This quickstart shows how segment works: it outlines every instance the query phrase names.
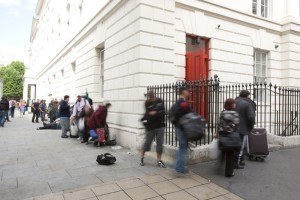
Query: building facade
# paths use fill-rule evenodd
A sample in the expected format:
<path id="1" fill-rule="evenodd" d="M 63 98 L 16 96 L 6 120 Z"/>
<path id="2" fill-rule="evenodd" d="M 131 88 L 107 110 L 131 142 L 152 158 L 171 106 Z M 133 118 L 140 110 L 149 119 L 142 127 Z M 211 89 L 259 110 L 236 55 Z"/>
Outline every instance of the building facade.
<path id="1" fill-rule="evenodd" d="M 143 108 L 147 86 L 165 83 L 172 83 L 179 80 L 190 80 L 205 79 L 217 74 L 222 83 L 248 83 L 268 81 L 282 86 L 297 87 L 300 82 L 300 2 L 295 0 L 178 0 L 39 0 L 32 23 L 30 55 L 31 67 L 26 73 L 26 84 L 36 85 L 36 94 L 32 95 L 39 99 L 61 98 L 68 93 L 74 101 L 76 95 L 88 93 L 95 102 L 110 101 L 113 106 L 109 114 L 109 120 L 111 131 L 122 145 L 133 148 L 139 145 L 143 128 L 139 121 L 144 111 Z M 24 98 L 28 99 L 28 86 L 24 88 Z"/>

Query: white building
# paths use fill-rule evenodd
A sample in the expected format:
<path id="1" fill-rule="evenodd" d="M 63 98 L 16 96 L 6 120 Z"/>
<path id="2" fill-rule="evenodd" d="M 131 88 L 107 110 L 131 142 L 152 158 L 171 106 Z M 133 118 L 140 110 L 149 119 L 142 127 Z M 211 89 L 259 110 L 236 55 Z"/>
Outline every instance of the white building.
<path id="1" fill-rule="evenodd" d="M 161 0 L 39 0 L 36 9 L 32 24 L 31 39 L 31 68 L 27 73 L 27 84 L 36 84 L 36 98 L 60 98 L 67 93 L 74 99 L 77 94 L 84 94 L 87 90 L 94 102 L 110 101 L 113 105 L 109 117 L 110 126 L 113 133 L 117 134 L 118 140 L 123 145 L 129 147 L 136 147 L 139 143 L 142 126 L 139 121 L 143 112 L 143 103 L 145 99 L 146 87 L 150 85 L 173 82 L 185 79 L 191 80 L 205 78 L 217 74 L 223 82 L 241 82 L 266 81 L 285 86 L 298 86 L 300 82 L 300 4 L 298 0 Z M 25 86 L 24 97 L 27 98 L 27 87 Z"/>

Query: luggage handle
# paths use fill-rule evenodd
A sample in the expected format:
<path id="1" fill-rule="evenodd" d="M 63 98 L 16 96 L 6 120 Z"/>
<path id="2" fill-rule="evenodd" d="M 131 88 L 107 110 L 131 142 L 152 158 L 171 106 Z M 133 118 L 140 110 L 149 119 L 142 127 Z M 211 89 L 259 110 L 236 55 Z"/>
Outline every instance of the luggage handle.
<path id="1" fill-rule="evenodd" d="M 251 134 L 254 135 L 263 135 L 267 133 L 265 131 L 261 133 L 258 131 L 252 131 Z"/>

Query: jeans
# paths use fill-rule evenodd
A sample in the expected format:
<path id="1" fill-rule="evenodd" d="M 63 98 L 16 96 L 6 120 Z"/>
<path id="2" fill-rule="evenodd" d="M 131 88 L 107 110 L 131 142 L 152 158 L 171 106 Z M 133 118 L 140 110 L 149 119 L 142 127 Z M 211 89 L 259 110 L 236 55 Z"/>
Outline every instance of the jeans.
<path id="1" fill-rule="evenodd" d="M 10 110 L 10 114 L 11 118 L 14 118 L 14 115 L 15 107 L 11 107 Z"/>
<path id="2" fill-rule="evenodd" d="M 176 171 L 181 173 L 185 173 L 186 169 L 185 170 L 186 161 L 186 157 L 188 142 L 183 130 L 181 129 L 182 128 L 176 127 L 176 135 L 179 142 L 179 149 L 177 153 L 176 162 Z"/>
<path id="3" fill-rule="evenodd" d="M 46 115 L 45 111 L 41 111 L 43 112 L 40 112 L 41 117 L 41 121 L 45 121 L 45 115 Z"/>
<path id="4" fill-rule="evenodd" d="M 5 112 L 6 120 L 9 121 L 9 110 L 6 110 Z"/>
<path id="5" fill-rule="evenodd" d="M 91 138 L 95 140 L 98 139 L 98 135 L 94 129 L 91 129 L 89 132 L 90 137 L 93 137 Z"/>
<path id="6" fill-rule="evenodd" d="M 38 122 L 39 114 L 39 112 L 37 111 L 33 111 L 32 123 L 33 122 L 35 121 Z"/>
<path id="7" fill-rule="evenodd" d="M 3 112 L 1 109 L 0 114 L 0 126 L 4 126 L 5 119 L 6 115 L 4 110 Z"/>
<path id="8" fill-rule="evenodd" d="M 62 117 L 61 119 L 60 117 L 60 124 L 62 131 L 62 136 L 67 136 L 67 132 L 69 131 L 70 127 L 70 118 L 66 117 Z"/>

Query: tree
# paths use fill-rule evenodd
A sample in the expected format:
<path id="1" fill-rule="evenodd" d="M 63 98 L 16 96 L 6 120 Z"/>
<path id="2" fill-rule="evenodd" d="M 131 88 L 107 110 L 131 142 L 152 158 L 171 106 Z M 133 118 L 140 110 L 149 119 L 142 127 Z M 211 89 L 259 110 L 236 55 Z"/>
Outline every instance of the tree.
<path id="1" fill-rule="evenodd" d="M 11 98 L 21 98 L 23 94 L 23 86 L 24 82 L 23 79 L 25 72 L 25 66 L 23 62 L 17 61 L 13 61 L 13 62 L 5 67 L 0 68 L 0 76 L 3 80 L 3 95 L 8 97 Z"/>

